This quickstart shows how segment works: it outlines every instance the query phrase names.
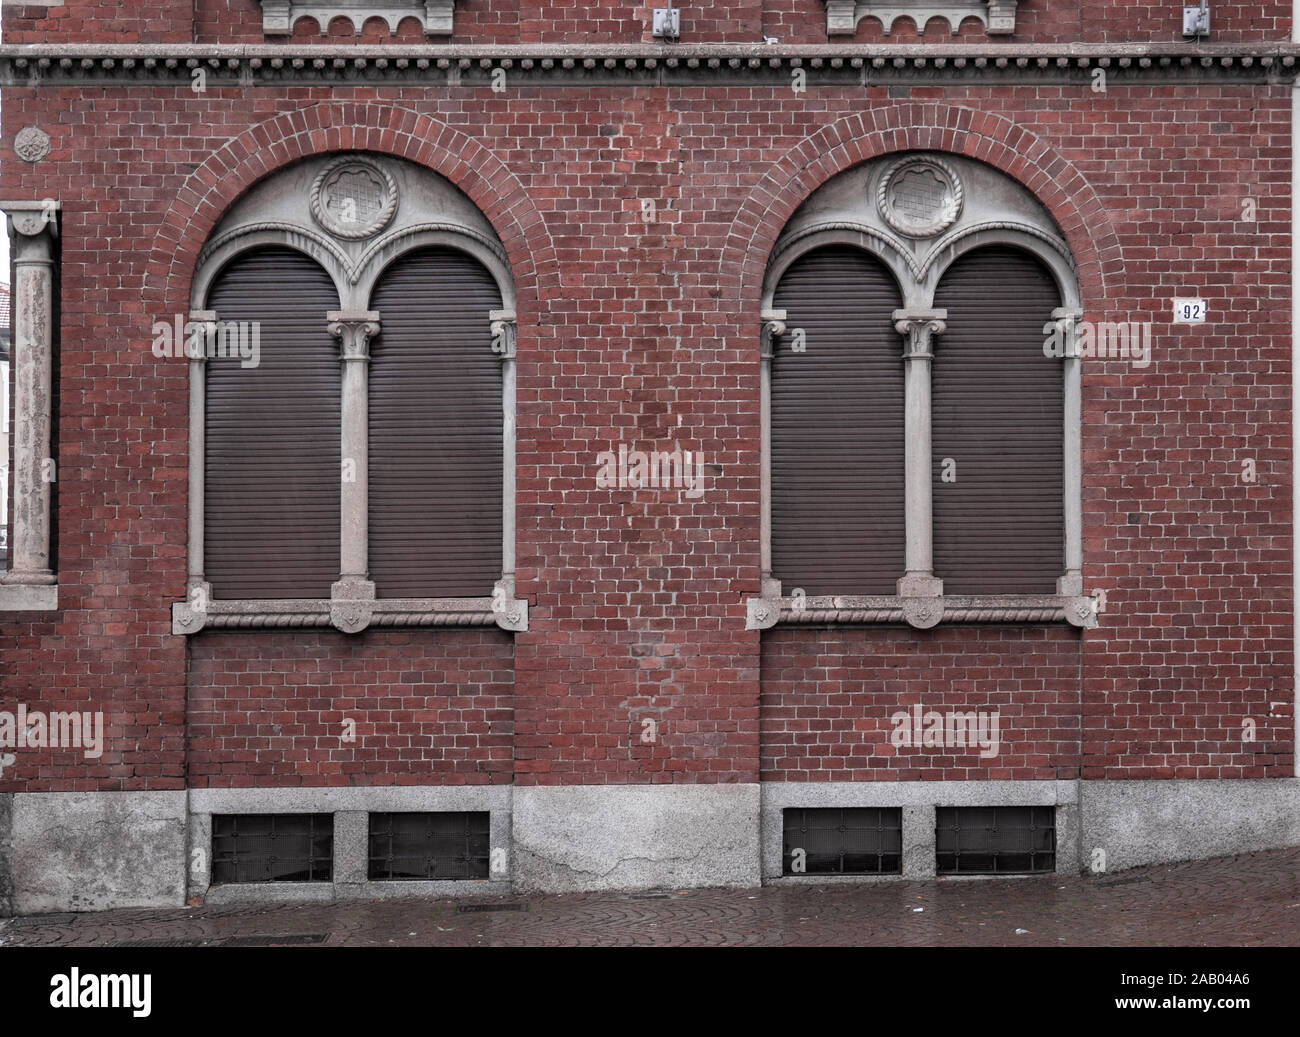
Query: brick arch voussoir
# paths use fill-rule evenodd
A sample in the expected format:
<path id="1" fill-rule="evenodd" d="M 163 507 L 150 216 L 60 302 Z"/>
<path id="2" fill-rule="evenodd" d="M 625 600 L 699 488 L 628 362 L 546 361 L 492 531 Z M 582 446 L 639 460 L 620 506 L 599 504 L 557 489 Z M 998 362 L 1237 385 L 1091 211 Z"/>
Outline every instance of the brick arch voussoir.
<path id="1" fill-rule="evenodd" d="M 367 150 L 407 159 L 446 177 L 468 196 L 494 227 L 507 254 L 521 307 L 535 307 L 558 287 L 554 249 L 547 227 L 518 178 L 488 148 L 459 130 L 407 108 L 361 102 L 326 102 L 276 116 L 249 128 L 217 149 L 188 177 L 161 222 L 147 266 L 145 297 L 155 312 L 182 312 L 188 308 L 191 282 L 199 254 L 214 228 L 233 203 L 259 180 L 298 160 L 331 151 Z"/>
<path id="2" fill-rule="evenodd" d="M 992 166 L 1024 185 L 1046 207 L 1060 227 L 1075 258 L 1085 305 L 1096 305 L 1109 296 L 1109 288 L 1123 271 L 1123 253 L 1099 196 L 1078 169 L 1033 132 L 998 114 L 942 104 L 907 103 L 840 119 L 812 133 L 778 160 L 757 183 L 734 218 L 724 252 L 724 268 L 741 270 L 733 301 L 742 313 L 754 309 L 761 294 L 766 265 L 775 242 L 797 208 L 817 188 L 846 169 L 888 153 L 907 150 L 935 150 L 964 155 Z"/>

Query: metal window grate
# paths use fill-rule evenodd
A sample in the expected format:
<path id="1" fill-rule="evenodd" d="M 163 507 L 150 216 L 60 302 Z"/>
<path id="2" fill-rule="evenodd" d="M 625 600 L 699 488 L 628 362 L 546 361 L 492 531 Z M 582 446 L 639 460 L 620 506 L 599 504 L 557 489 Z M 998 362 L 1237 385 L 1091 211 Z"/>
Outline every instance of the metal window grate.
<path id="1" fill-rule="evenodd" d="M 490 814 L 486 812 L 442 812 L 438 813 L 370 813 L 369 818 L 369 879 L 374 880 L 467 880 L 489 878 L 490 842 Z"/>
<path id="2" fill-rule="evenodd" d="M 813 809 L 787 809 L 783 811 L 784 842 L 783 851 L 783 874 L 895 874 L 901 872 L 901 808 L 817 808 Z"/>
<path id="3" fill-rule="evenodd" d="M 937 813 L 936 835 L 937 869 L 939 874 L 1003 874 L 1052 872 L 1055 868 L 1055 826 L 1054 807 L 996 807 L 938 808 Z"/>
<path id="4" fill-rule="evenodd" d="M 212 820 L 212 884 L 285 881 L 306 882 L 329 882 L 332 876 L 333 838 L 333 814 L 272 814 L 268 815 L 213 815 Z"/>

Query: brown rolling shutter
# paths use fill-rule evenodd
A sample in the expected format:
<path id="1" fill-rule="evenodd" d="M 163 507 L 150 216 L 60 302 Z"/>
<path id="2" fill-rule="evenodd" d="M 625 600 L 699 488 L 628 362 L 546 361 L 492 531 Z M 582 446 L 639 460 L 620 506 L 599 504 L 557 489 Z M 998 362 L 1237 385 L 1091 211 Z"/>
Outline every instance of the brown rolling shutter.
<path id="1" fill-rule="evenodd" d="M 1053 593 L 1064 569 L 1063 488 L 1063 372 L 1061 360 L 1043 356 L 1044 326 L 1061 300 L 1053 277 L 1038 261 L 1020 250 L 1000 247 L 976 250 L 956 262 L 944 275 L 935 296 L 935 307 L 948 309 L 946 333 L 935 338 L 933 377 L 934 568 L 948 594 Z M 942 482 L 943 459 L 954 459 L 956 482 Z"/>
<path id="2" fill-rule="evenodd" d="M 260 321 L 260 364 L 244 369 L 239 358 L 214 358 L 207 361 L 206 396 L 205 567 L 215 598 L 328 598 L 340 566 L 340 494 L 341 378 L 338 342 L 328 333 L 326 313 L 339 308 L 338 294 L 327 272 L 301 253 L 276 246 L 244 253 L 224 268 L 210 290 L 208 304 L 221 321 Z"/>
<path id="3" fill-rule="evenodd" d="M 843 245 L 818 249 L 797 260 L 784 274 L 774 296 L 774 307 L 787 310 L 787 333 L 777 342 L 772 375 L 772 570 L 786 594 L 799 587 L 811 594 L 893 594 L 904 571 L 904 394 L 902 340 L 893 328 L 892 311 L 902 306 L 896 282 L 881 262 L 860 250 Z M 806 332 L 806 352 L 794 353 L 795 328 Z"/>
<path id="4" fill-rule="evenodd" d="M 379 279 L 370 307 L 380 313 L 382 330 L 371 349 L 369 421 L 369 566 L 379 597 L 488 597 L 502 572 L 503 414 L 501 357 L 493 352 L 488 312 L 501 306 L 501 294 L 492 276 L 480 263 L 461 251 L 442 247 L 417 250 L 397 260 Z"/>

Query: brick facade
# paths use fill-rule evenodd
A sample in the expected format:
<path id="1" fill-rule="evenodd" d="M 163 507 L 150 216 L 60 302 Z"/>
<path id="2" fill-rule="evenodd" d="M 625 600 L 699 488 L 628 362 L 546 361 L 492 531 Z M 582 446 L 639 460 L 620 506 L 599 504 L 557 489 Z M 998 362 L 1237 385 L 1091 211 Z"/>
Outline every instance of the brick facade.
<path id="1" fill-rule="evenodd" d="M 1126 79 L 1117 68 L 1100 94 L 1087 81 L 1043 82 L 1008 71 L 954 83 L 918 70 L 912 85 L 810 85 L 805 93 L 735 74 L 662 84 L 509 83 L 507 88 L 356 82 L 285 86 L 23 85 L 4 86 L 3 140 L 36 125 L 53 138 L 47 159 L 3 162 L 3 198 L 62 201 L 57 405 L 57 613 L 0 613 L 0 702 L 105 711 L 106 752 L 22 753 L 0 773 L 0 792 L 163 791 L 212 787 L 633 784 L 1291 777 L 1294 773 L 1290 314 L 1291 76 Z M 529 630 L 269 631 L 172 635 L 170 604 L 185 598 L 187 365 L 150 355 L 151 322 L 187 311 L 196 257 L 228 206 L 259 179 L 305 156 L 354 149 L 407 158 L 451 180 L 482 210 L 504 244 L 518 292 L 517 595 L 530 603 Z M 1097 358 L 1083 362 L 1084 585 L 1106 599 L 1096 630 L 1056 624 L 745 628 L 745 599 L 760 593 L 759 309 L 765 263 L 779 234 L 805 197 L 837 173 L 880 155 L 928 149 L 973 157 L 1026 186 L 1050 212 L 1075 256 L 1087 320 L 1152 320 L 1157 337 L 1148 369 Z M 262 44 L 260 6 L 251 0 L 4 8 L 5 44 Z M 650 5 L 460 2 L 452 45 L 646 44 Z M 1164 4 L 1021 2 L 1014 44 L 1182 44 L 1177 13 Z M 822 0 L 751 0 L 683 10 L 684 42 L 827 44 Z M 672 442 L 704 453 L 710 482 L 702 500 L 665 490 L 597 490 L 594 479 L 599 451 Z M 1000 706 L 1008 748 L 1000 757 L 888 745 L 890 714 L 917 704 L 939 710 Z M 1213 41 L 1257 53 L 1290 37 L 1290 4 L 1215 3 Z M 978 23 L 884 36 L 870 18 L 846 44 L 989 44 Z M 1204 297 L 1213 317 L 1204 326 L 1169 323 L 1173 295 Z M 425 46 L 408 24 L 394 39 L 371 25 L 361 42 Z M 325 39 L 300 28 L 290 46 L 350 43 L 338 28 Z M 355 746 L 336 737 L 344 718 L 357 719 Z M 639 741 L 644 718 L 656 720 L 658 742 Z M 1242 744 L 1243 718 L 1259 723 L 1257 741 Z"/>

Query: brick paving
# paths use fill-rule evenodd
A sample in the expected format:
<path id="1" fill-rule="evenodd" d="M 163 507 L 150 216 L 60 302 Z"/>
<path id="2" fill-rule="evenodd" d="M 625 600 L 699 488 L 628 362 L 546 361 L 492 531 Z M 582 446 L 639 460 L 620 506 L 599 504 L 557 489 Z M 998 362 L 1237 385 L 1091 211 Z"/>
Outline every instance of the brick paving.
<path id="1" fill-rule="evenodd" d="M 940 946 L 1300 946 L 1300 848 L 1130 870 L 1116 875 L 763 887 L 758 889 L 386 900 L 322 904 L 276 904 L 51 915 L 0 920 L 0 946 L 199 946 L 302 945 L 371 946 L 796 946 L 827 945 Z"/>

